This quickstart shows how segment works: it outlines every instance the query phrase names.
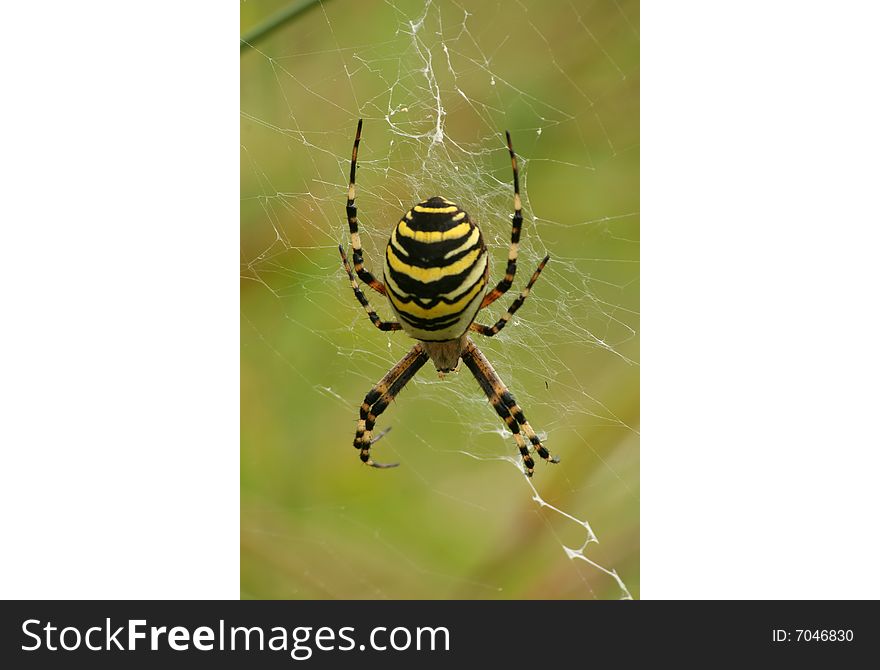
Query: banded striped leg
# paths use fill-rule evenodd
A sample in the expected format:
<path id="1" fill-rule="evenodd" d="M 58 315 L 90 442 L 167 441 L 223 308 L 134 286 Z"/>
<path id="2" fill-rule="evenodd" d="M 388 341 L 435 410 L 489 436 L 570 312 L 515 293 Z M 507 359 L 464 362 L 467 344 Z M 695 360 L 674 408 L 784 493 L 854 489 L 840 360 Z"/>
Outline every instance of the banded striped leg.
<path id="1" fill-rule="evenodd" d="M 506 130 L 507 145 L 509 150 L 513 172 L 514 188 L 514 214 L 512 220 L 512 226 L 511 241 L 505 275 L 493 289 L 487 293 L 481 304 L 481 309 L 491 304 L 509 290 L 515 277 L 517 266 L 518 248 L 523 218 L 521 201 L 519 189 L 518 169 L 516 156 L 512 147 L 510 133 Z"/>
<path id="2" fill-rule="evenodd" d="M 527 285 L 501 318 L 491 328 L 477 323 L 472 323 L 469 328 L 473 331 L 485 336 L 491 337 L 501 331 L 524 302 L 529 295 L 532 287 L 539 277 L 546 264 L 550 259 L 548 254 L 540 263 L 530 279 Z"/>
<path id="3" fill-rule="evenodd" d="M 354 447 L 360 450 L 360 459 L 367 465 L 378 468 L 385 468 L 396 467 L 398 463 L 388 464 L 375 463 L 370 456 L 370 447 L 377 439 L 372 439 L 372 431 L 378 417 L 386 409 L 388 405 L 428 360 L 428 355 L 420 344 L 416 344 L 366 395 L 360 410 L 360 416 L 354 441 Z"/>
<path id="4" fill-rule="evenodd" d="M 386 295 L 386 289 L 383 283 L 375 278 L 364 266 L 360 235 L 358 226 L 357 209 L 355 205 L 355 185 L 357 158 L 363 120 L 359 119 L 352 152 L 350 175 L 347 198 L 346 210 L 351 237 L 354 269 L 361 281 L 382 295 Z"/>
<path id="5" fill-rule="evenodd" d="M 521 431 L 525 434 L 535 451 L 544 459 L 551 463 L 559 463 L 559 456 L 552 456 L 531 427 L 514 398 L 480 350 L 468 338 L 461 358 L 474 376 L 488 398 L 490 403 L 512 433 L 522 456 L 525 475 L 532 477 L 534 469 L 534 461 Z"/>
<path id="6" fill-rule="evenodd" d="M 402 328 L 401 324 L 397 322 L 383 322 L 371 306 L 368 300 L 359 287 L 353 274 L 346 255 L 341 245 L 339 245 L 339 251 L 342 258 L 343 265 L 350 281 L 352 288 L 357 299 L 366 311 L 372 323 L 378 328 L 383 331 L 396 331 Z"/>

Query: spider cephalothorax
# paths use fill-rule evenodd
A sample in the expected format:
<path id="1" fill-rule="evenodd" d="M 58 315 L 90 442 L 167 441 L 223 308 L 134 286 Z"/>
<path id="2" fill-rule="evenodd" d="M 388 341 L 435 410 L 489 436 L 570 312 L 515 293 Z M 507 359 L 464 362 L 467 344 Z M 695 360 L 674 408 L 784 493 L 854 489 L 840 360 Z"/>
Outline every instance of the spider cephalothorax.
<path id="1" fill-rule="evenodd" d="M 491 327 L 473 323 L 477 313 L 491 304 L 511 287 L 515 274 L 522 220 L 517 163 L 508 132 L 507 139 L 514 179 L 514 209 L 510 247 L 505 275 L 495 287 L 488 291 L 488 262 L 487 249 L 480 229 L 457 204 L 443 197 L 436 196 L 418 204 L 404 214 L 393 230 L 385 250 L 384 283 L 378 280 L 364 267 L 355 201 L 355 176 L 363 120 L 358 125 L 352 154 L 348 199 L 346 208 L 352 242 L 353 273 L 341 244 L 339 250 L 354 293 L 375 326 L 384 331 L 403 330 L 418 342 L 366 396 L 362 405 L 354 442 L 363 463 L 375 467 L 394 467 L 373 462 L 369 448 L 378 439 L 371 436 L 376 419 L 429 358 L 441 373 L 454 371 L 462 360 L 475 377 L 494 408 L 513 435 L 522 456 L 526 475 L 533 475 L 534 463 L 526 439 L 542 458 L 554 463 L 560 459 L 551 456 L 527 421 L 521 409 L 480 350 L 473 343 L 467 333 L 471 331 L 491 337 L 500 331 L 524 302 L 550 256 L 543 259 L 526 286 L 504 315 Z M 361 281 L 387 298 L 399 322 L 385 322 L 378 317 L 355 279 L 355 272 Z"/>

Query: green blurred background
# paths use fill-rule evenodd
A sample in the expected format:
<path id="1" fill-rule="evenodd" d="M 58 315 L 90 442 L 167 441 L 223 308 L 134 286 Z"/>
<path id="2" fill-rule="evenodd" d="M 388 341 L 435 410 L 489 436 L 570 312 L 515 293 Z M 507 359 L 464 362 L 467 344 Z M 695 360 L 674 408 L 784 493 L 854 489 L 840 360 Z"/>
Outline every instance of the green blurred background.
<path id="1" fill-rule="evenodd" d="M 638 320 L 639 100 L 638 4 L 634 2 L 455 2 L 330 0 L 291 21 L 241 54 L 241 597 L 247 598 L 639 598 Z M 552 259 L 531 297 L 503 333 L 491 340 L 474 336 L 551 450 L 563 459 L 556 467 L 539 462 L 531 484 L 513 465 L 516 447 L 467 370 L 440 381 L 430 362 L 380 418 L 376 429 L 394 427 L 373 449 L 377 460 L 402 462 L 396 470 L 365 469 L 351 445 L 359 406 L 366 392 L 412 344 L 403 333 L 383 334 L 370 324 L 344 278 L 335 245 L 348 245 L 344 206 L 351 144 L 358 117 L 365 118 L 358 176 L 358 201 L 368 267 L 381 274 L 381 253 L 392 225 L 413 203 L 439 193 L 456 201 L 481 225 L 490 245 L 493 279 L 503 272 L 509 238 L 512 186 L 502 131 L 510 129 L 521 163 L 525 204 L 524 239 L 515 289 L 479 319 L 488 324 L 498 318 L 546 252 Z M 267 1 L 241 3 L 242 35 L 289 3 Z M 384 319 L 392 315 L 383 297 L 370 293 L 370 300 Z M 607 571 L 616 571 L 626 590 Z"/>

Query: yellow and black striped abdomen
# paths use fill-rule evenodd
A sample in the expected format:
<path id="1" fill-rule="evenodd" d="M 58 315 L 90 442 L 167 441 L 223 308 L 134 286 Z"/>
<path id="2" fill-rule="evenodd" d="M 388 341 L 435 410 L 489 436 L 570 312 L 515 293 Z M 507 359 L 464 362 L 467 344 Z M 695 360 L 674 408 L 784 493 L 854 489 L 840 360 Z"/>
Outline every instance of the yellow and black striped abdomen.
<path id="1" fill-rule="evenodd" d="M 464 334 L 476 315 L 487 289 L 488 264 L 486 247 L 480 230 L 458 206 L 442 197 L 433 197 L 409 210 L 393 230 L 385 252 L 384 275 L 388 296 L 393 310 L 407 333 L 416 339 L 428 341 L 454 340 Z"/>

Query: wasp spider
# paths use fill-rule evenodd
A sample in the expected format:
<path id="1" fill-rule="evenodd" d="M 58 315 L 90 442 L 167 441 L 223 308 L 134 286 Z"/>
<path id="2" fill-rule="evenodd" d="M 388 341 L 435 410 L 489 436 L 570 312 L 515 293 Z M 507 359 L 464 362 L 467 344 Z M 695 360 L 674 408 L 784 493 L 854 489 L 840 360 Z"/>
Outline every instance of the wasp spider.
<path id="1" fill-rule="evenodd" d="M 353 146 L 346 209 L 351 238 L 354 273 L 341 244 L 339 251 L 354 293 L 375 326 L 383 331 L 403 330 L 418 342 L 367 394 L 361 407 L 354 443 L 366 465 L 378 468 L 393 467 L 398 464 L 380 464 L 371 459 L 370 448 L 384 433 L 374 438 L 372 433 L 377 418 L 430 357 L 439 373 L 456 371 L 461 359 L 474 376 L 495 410 L 511 432 L 522 456 L 525 474 L 531 477 L 535 468 L 528 442 L 542 458 L 553 463 L 559 462 L 543 445 L 514 399 L 489 362 L 468 336 L 468 330 L 490 337 L 500 332 L 522 305 L 549 259 L 542 260 L 524 289 L 502 317 L 491 327 L 473 322 L 477 313 L 510 290 L 517 268 L 518 245 L 523 221 L 516 158 L 508 132 L 507 141 L 513 171 L 514 199 L 511 240 L 505 276 L 489 291 L 487 249 L 480 229 L 459 206 L 443 197 L 433 197 L 416 205 L 406 213 L 393 229 L 385 251 L 383 283 L 365 268 L 355 201 L 355 179 L 362 124 L 360 119 Z M 355 280 L 355 273 L 362 282 L 387 298 L 398 321 L 381 321 Z"/>

